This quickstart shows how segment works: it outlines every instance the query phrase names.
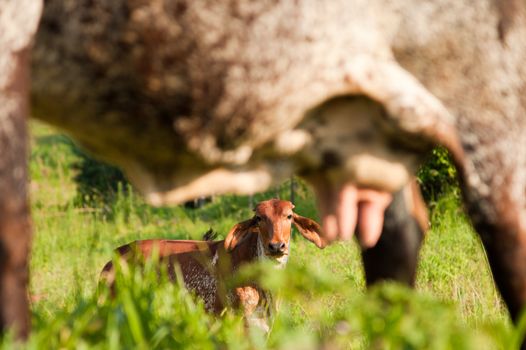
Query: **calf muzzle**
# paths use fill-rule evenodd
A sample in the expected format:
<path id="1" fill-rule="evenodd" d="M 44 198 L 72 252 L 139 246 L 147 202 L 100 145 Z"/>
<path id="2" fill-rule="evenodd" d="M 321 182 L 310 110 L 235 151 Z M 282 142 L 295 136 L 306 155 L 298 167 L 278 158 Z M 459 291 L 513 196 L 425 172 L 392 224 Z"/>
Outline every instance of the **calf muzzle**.
<path id="1" fill-rule="evenodd" d="M 271 255 L 276 256 L 280 256 L 286 253 L 286 244 L 283 242 L 278 242 L 274 243 L 269 243 L 268 247 L 268 251 Z"/>

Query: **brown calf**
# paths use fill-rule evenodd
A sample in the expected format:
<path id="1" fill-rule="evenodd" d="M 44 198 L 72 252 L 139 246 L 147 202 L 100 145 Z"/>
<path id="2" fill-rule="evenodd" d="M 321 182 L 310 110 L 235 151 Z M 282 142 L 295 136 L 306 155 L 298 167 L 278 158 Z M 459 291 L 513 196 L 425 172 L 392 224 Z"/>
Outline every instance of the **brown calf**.
<path id="1" fill-rule="evenodd" d="M 158 249 L 160 260 L 167 265 L 170 280 L 176 280 L 176 265 L 180 268 L 186 287 L 204 300 L 206 310 L 219 314 L 227 305 L 241 307 L 248 324 L 257 326 L 266 331 L 270 330 L 267 321 L 273 308 L 271 295 L 253 282 L 228 290 L 224 290 L 224 281 L 243 265 L 262 259 L 268 259 L 276 262 L 276 268 L 284 267 L 288 259 L 290 248 L 291 227 L 292 223 L 304 237 L 322 249 L 326 244 L 320 236 L 321 227 L 311 219 L 297 215 L 293 211 L 294 206 L 291 202 L 275 199 L 259 202 L 255 209 L 255 215 L 250 219 L 236 224 L 230 231 L 225 240 L 217 241 L 169 240 L 157 239 L 136 241 L 118 248 L 117 253 L 129 262 L 131 258 L 147 258 L 151 256 L 154 249 Z M 103 269 L 101 275 L 113 288 L 114 278 L 113 262 L 108 262 Z"/>

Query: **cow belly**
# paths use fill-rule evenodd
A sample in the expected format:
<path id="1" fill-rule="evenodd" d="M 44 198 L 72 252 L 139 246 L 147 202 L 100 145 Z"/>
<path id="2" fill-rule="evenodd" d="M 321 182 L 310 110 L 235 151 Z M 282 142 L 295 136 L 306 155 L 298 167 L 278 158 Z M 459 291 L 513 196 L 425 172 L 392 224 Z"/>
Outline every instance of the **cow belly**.
<path id="1" fill-rule="evenodd" d="M 64 128 L 92 151 L 121 166 L 135 183 L 146 193 L 155 185 L 162 192 L 182 185 L 186 180 L 171 178 L 177 173 L 203 172 L 207 163 L 245 163 L 253 150 L 299 122 L 307 109 L 346 89 L 345 65 L 352 52 L 374 52 L 378 56 L 387 55 L 378 43 L 380 35 L 374 21 L 366 21 L 365 1 L 334 1 L 330 3 L 278 1 L 274 4 L 215 1 L 166 1 L 163 8 L 157 8 L 156 2 L 141 5 L 128 0 L 106 1 L 97 0 L 87 3 L 64 0 L 51 0 L 46 2 L 43 16 L 33 52 L 32 75 L 33 115 Z M 358 30 L 369 35 L 367 40 L 353 34 Z M 204 161 L 201 165 L 192 153 L 200 155 Z"/>

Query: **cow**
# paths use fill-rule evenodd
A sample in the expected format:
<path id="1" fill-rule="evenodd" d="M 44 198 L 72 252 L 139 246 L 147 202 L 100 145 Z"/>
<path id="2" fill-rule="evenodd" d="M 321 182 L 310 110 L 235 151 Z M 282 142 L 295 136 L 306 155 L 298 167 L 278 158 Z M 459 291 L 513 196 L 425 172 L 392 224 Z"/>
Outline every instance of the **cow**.
<path id="1" fill-rule="evenodd" d="M 263 260 L 274 262 L 274 268 L 284 268 L 290 256 L 291 228 L 293 224 L 304 237 L 322 249 L 327 245 L 321 236 L 321 227 L 313 220 L 299 215 L 293 212 L 294 205 L 287 200 L 271 199 L 257 203 L 253 217 L 233 226 L 224 240 L 214 241 L 177 240 L 155 239 L 136 241 L 117 248 L 117 254 L 125 261 L 132 263 L 140 263 L 154 255 L 156 250 L 159 262 L 165 266 L 171 281 L 177 281 L 177 267 L 186 287 L 203 300 L 207 311 L 220 314 L 226 306 L 236 306 L 241 308 L 247 325 L 257 327 L 266 332 L 270 331 L 269 319 L 276 308 L 274 299 L 270 292 L 262 288 L 256 282 L 246 282 L 233 288 L 226 289 L 228 280 L 243 266 Z M 102 268 L 101 279 L 110 286 L 111 290 L 115 294 L 115 265 L 110 261 Z"/>
<path id="2" fill-rule="evenodd" d="M 348 239 L 356 232 L 365 252 L 380 247 L 392 256 L 401 246 L 419 248 L 405 239 L 395 245 L 382 235 L 384 216 L 410 181 L 425 153 L 436 144 L 449 149 L 459 173 L 465 207 L 483 243 L 497 285 L 515 322 L 526 301 L 526 88 L 526 31 L 524 2 L 517 0 L 438 0 L 431 2 L 408 0 L 261 1 L 151 0 L 46 0 L 0 0 L 0 284 L 0 327 L 15 326 L 20 337 L 28 334 L 29 322 L 26 290 L 28 275 L 27 259 L 31 234 L 27 194 L 27 143 L 26 118 L 30 115 L 61 128 L 88 150 L 120 166 L 149 202 L 155 205 L 173 204 L 208 194 L 257 192 L 297 172 L 312 183 L 317 194 L 326 240 Z M 370 260 L 378 273 L 389 268 L 373 255 Z M 401 259 L 407 262 L 414 260 L 413 252 Z"/>

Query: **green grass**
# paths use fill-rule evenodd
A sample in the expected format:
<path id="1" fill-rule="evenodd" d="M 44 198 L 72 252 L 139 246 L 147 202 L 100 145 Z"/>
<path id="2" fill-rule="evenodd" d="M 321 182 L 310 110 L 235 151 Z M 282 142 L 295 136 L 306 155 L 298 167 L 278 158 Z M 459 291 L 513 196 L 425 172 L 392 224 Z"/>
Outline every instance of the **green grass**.
<path id="1" fill-rule="evenodd" d="M 298 349 L 318 348 L 429 349 L 507 349 L 514 346 L 517 336 L 508 319 L 507 313 L 494 287 L 482 248 L 453 195 L 444 197 L 433 203 L 432 228 L 427 234 L 421 254 L 416 291 L 388 284 L 366 293 L 359 251 L 355 242 L 337 243 L 321 251 L 295 234 L 289 267 L 283 272 L 258 268 L 245 272 L 249 275 L 256 273 L 261 282 L 282 296 L 281 308 L 268 339 L 254 331 L 246 336 L 239 315 L 229 312 L 219 319 L 210 316 L 181 288 L 148 276 L 142 277 L 131 272 L 119 275 L 125 286 L 115 300 L 102 303 L 97 292 L 98 276 L 102 267 L 112 256 L 114 247 L 138 239 L 161 237 L 180 239 L 199 238 L 210 227 L 224 235 L 234 223 L 251 216 L 248 197 L 222 196 L 198 210 L 182 208 L 151 208 L 131 191 L 117 191 L 113 201 L 95 206 L 80 206 L 76 193 L 75 166 L 81 158 L 73 143 L 50 128 L 34 122 L 32 126 L 31 191 L 34 237 L 31 261 L 31 289 L 34 331 L 27 348 L 197 348 L 263 348 Z M 296 211 L 302 215 L 317 218 L 313 196 L 307 187 L 300 185 L 296 193 Z M 289 195 L 289 183 L 253 198 L 255 202 L 278 195 L 286 199 Z M 3 347 L 10 347 L 11 342 L 6 338 Z"/>

